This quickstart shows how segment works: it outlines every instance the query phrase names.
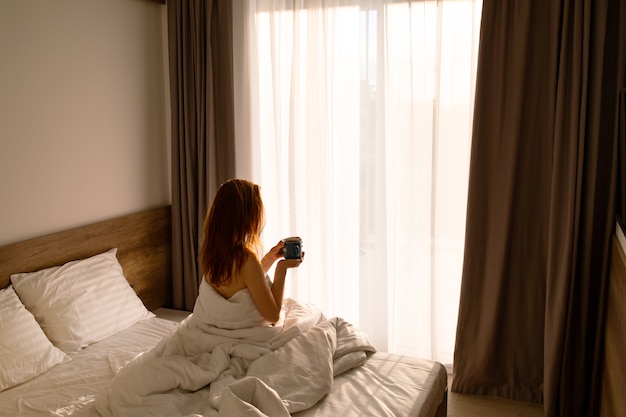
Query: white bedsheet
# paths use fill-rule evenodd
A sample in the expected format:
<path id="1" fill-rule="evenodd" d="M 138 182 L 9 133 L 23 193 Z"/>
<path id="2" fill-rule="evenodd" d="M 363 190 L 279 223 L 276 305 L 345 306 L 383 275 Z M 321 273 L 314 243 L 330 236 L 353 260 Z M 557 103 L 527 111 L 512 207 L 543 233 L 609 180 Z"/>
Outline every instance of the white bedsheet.
<path id="1" fill-rule="evenodd" d="M 100 342 L 94 344 L 73 355 L 71 361 L 54 367 L 47 372 L 32 380 L 0 393 L 0 417 L 14 417 L 18 416 L 31 417 L 53 416 L 60 417 L 100 417 L 94 406 L 96 397 L 102 395 L 106 390 L 115 372 L 139 354 L 153 347 L 169 333 L 178 323 L 154 317 L 142 321 Z"/>
<path id="2" fill-rule="evenodd" d="M 0 417 L 26 416 L 31 417 L 53 416 L 72 417 L 100 417 L 100 413 L 94 408 L 95 398 L 102 396 L 117 371 L 138 353 L 144 352 L 153 347 L 175 327 L 176 323 L 158 318 L 152 318 L 138 323 L 132 327 L 85 349 L 73 357 L 72 362 L 57 366 L 36 379 L 0 393 Z M 428 360 L 379 352 L 372 355 L 364 365 L 343 373 L 335 378 L 330 392 L 311 408 L 294 414 L 299 417 L 348 417 L 365 415 L 432 417 L 446 389 L 446 370 L 441 364 Z M 222 401 L 231 396 L 238 397 L 242 396 L 252 402 L 256 401 L 261 408 L 275 405 L 270 391 L 257 381 L 242 380 L 241 385 L 230 387 L 223 395 Z M 171 311 L 156 315 L 177 321 L 182 320 L 189 313 Z M 201 390 L 195 395 L 208 397 L 206 390 Z M 241 408 L 242 403 L 236 397 L 235 406 Z M 260 407 L 254 407 L 250 410 L 256 413 Z M 268 398 L 268 404 L 260 404 Z"/>
<path id="3" fill-rule="evenodd" d="M 279 416 L 307 409 L 324 397 L 332 387 L 334 377 L 364 363 L 368 354 L 376 351 L 364 334 L 340 318 L 326 319 L 314 306 L 301 304 L 293 300 L 285 300 L 283 316 L 276 326 L 227 330 L 208 325 L 192 316 L 186 320 L 154 349 L 136 359 L 115 376 L 107 394 L 97 400 L 97 408 L 103 416 L 123 417 L 192 416 L 261 416 L 266 415 Z"/>
<path id="4" fill-rule="evenodd" d="M 380 417 L 432 417 L 436 415 L 437 409 L 447 392 L 447 371 L 441 363 L 424 359 L 381 352 L 377 352 L 371 356 L 363 366 L 349 371 L 337 377 L 329 394 L 313 407 L 307 410 L 294 414 L 293 417 L 328 417 L 332 416 L 349 417 L 373 416 Z"/>

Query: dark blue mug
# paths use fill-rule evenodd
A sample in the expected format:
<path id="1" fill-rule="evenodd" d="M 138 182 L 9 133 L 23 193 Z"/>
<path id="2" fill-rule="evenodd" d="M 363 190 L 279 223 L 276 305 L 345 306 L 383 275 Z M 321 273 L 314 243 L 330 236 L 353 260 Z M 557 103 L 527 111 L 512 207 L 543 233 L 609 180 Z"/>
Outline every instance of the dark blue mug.
<path id="1" fill-rule="evenodd" d="M 303 247 L 302 239 L 298 237 L 289 237 L 291 238 L 286 238 L 282 240 L 284 244 L 283 251 L 283 257 L 286 259 L 302 259 L 302 245 Z"/>

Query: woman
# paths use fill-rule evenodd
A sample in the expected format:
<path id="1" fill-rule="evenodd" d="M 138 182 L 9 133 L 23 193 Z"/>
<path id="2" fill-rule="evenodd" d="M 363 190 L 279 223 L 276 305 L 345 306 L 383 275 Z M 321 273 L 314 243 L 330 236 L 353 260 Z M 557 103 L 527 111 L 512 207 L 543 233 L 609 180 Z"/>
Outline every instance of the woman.
<path id="1" fill-rule="evenodd" d="M 260 235 L 264 225 L 264 210 L 259 186 L 245 180 L 235 179 L 222 184 L 216 194 L 204 222 L 204 238 L 199 256 L 204 275 L 194 311 L 201 310 L 204 317 L 211 316 L 210 309 L 214 309 L 216 304 L 225 304 L 209 300 L 217 294 L 231 302 L 219 320 L 222 326 L 233 328 L 276 323 L 279 319 L 283 301 L 285 277 L 287 269 L 299 266 L 303 259 L 281 259 L 284 243 L 281 241 L 259 260 L 258 254 L 261 248 Z M 242 318 L 233 317 L 232 309 L 252 305 L 249 301 L 249 296 L 261 316 L 256 318 L 247 311 L 238 311 Z M 273 284 L 267 277 L 267 272 L 277 259 Z M 229 323 L 223 324 L 226 316 Z"/>

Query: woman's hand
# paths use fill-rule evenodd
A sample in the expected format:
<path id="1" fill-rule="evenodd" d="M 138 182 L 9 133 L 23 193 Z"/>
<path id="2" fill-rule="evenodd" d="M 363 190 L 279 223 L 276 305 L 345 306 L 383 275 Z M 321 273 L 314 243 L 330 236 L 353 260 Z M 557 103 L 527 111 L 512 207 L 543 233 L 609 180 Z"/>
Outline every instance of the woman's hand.
<path id="1" fill-rule="evenodd" d="M 278 268 L 284 268 L 285 270 L 291 268 L 297 268 L 302 262 L 304 258 L 306 252 L 302 252 L 302 254 L 301 258 L 297 259 L 283 259 L 278 262 L 277 267 Z"/>
<path id="2" fill-rule="evenodd" d="M 284 242 L 281 240 L 273 247 L 268 251 L 262 259 L 261 262 L 262 268 L 266 274 L 275 261 L 282 258 L 283 252 Z"/>

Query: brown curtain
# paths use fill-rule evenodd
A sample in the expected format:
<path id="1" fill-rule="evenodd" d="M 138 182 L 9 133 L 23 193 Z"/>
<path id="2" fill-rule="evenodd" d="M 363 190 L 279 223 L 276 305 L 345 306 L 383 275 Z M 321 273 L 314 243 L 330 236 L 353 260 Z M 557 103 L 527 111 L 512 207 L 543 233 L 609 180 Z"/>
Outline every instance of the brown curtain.
<path id="1" fill-rule="evenodd" d="M 453 391 L 497 396 L 524 401 L 544 402 L 545 416 L 596 416 L 603 333 L 605 295 L 607 285 L 610 236 L 614 228 L 614 206 L 617 94 L 624 81 L 624 6 L 620 0 L 484 0 L 481 28 L 467 218 L 465 255 L 454 364 Z"/>
<path id="2" fill-rule="evenodd" d="M 173 308 L 192 311 L 202 274 L 197 259 L 204 215 L 218 186 L 235 175 L 233 70 L 232 47 L 232 0 L 167 0 L 172 133 L 172 206 Z"/>

